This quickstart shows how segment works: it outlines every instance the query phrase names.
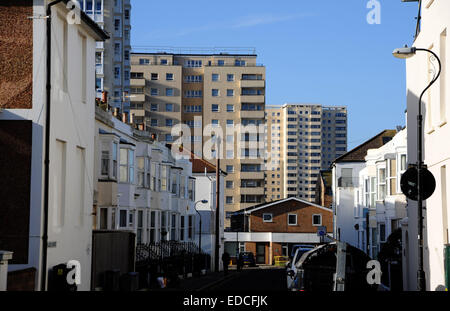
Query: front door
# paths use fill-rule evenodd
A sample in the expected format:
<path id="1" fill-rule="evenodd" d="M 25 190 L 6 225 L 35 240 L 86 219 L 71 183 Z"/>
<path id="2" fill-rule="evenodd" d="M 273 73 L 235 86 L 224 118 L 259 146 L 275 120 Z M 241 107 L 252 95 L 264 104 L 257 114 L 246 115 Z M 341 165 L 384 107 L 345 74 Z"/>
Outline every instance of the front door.
<path id="1" fill-rule="evenodd" d="M 265 264 L 265 244 L 263 243 L 257 243 L 256 248 L 256 264 Z"/>

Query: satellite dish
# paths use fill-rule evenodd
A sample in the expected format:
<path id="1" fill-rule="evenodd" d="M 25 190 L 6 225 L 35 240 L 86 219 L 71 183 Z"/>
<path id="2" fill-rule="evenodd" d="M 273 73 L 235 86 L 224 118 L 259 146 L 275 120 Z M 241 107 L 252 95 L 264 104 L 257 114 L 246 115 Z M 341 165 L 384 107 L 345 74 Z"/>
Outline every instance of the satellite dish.
<path id="1" fill-rule="evenodd" d="M 406 197 L 412 200 L 417 201 L 418 194 L 417 183 L 418 172 L 416 167 L 411 167 L 402 175 L 400 184 L 402 192 Z M 434 177 L 432 173 L 426 168 L 421 168 L 421 176 L 422 200 L 428 199 L 434 193 L 436 186 L 436 182 Z"/>

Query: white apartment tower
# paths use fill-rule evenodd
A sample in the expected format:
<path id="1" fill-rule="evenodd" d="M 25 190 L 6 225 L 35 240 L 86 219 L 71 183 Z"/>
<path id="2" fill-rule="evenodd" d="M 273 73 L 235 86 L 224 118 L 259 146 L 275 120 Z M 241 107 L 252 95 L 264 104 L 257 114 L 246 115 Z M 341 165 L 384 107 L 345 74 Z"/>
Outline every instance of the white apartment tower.
<path id="1" fill-rule="evenodd" d="M 270 158 L 267 163 L 266 180 L 266 200 L 273 200 L 291 197 L 296 197 L 314 202 L 317 177 L 321 170 L 328 170 L 333 161 L 347 151 L 347 108 L 343 106 L 327 106 L 308 104 L 286 104 L 282 106 L 267 107 L 266 113 L 268 139 L 267 144 L 269 148 Z"/>
<path id="2" fill-rule="evenodd" d="M 106 42 L 97 42 L 96 57 L 96 82 L 97 98 L 103 98 L 102 93 L 106 92 L 106 99 L 110 108 L 116 108 L 121 112 L 125 112 L 128 116 L 130 105 L 130 78 L 131 64 L 130 60 L 131 46 L 130 40 L 131 34 L 131 5 L 130 0 L 78 0 L 83 11 L 96 22 L 110 35 L 111 39 Z"/>

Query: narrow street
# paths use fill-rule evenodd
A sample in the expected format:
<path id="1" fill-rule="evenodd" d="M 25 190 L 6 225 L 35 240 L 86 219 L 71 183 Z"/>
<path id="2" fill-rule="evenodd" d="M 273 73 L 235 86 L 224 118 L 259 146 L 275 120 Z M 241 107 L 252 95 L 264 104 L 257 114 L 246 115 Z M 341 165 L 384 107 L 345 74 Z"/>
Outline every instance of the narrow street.
<path id="1" fill-rule="evenodd" d="M 234 271 L 231 272 L 237 274 L 229 278 L 224 281 L 210 287 L 205 288 L 204 291 L 224 291 L 228 290 L 239 291 L 286 291 L 286 274 L 284 268 L 269 266 L 260 266 L 258 267 L 245 267 L 239 274 Z"/>

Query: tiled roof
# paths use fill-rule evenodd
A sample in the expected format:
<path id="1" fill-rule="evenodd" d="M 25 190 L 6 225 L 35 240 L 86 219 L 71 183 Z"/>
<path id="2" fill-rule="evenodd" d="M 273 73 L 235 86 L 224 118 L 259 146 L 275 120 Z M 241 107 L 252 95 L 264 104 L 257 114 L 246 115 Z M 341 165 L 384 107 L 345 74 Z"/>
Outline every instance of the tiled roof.
<path id="1" fill-rule="evenodd" d="M 378 148 L 382 146 L 391 140 L 397 134 L 397 130 L 385 130 L 358 146 L 339 157 L 332 163 L 349 162 L 364 162 L 366 157 L 368 149 L 374 149 Z"/>

